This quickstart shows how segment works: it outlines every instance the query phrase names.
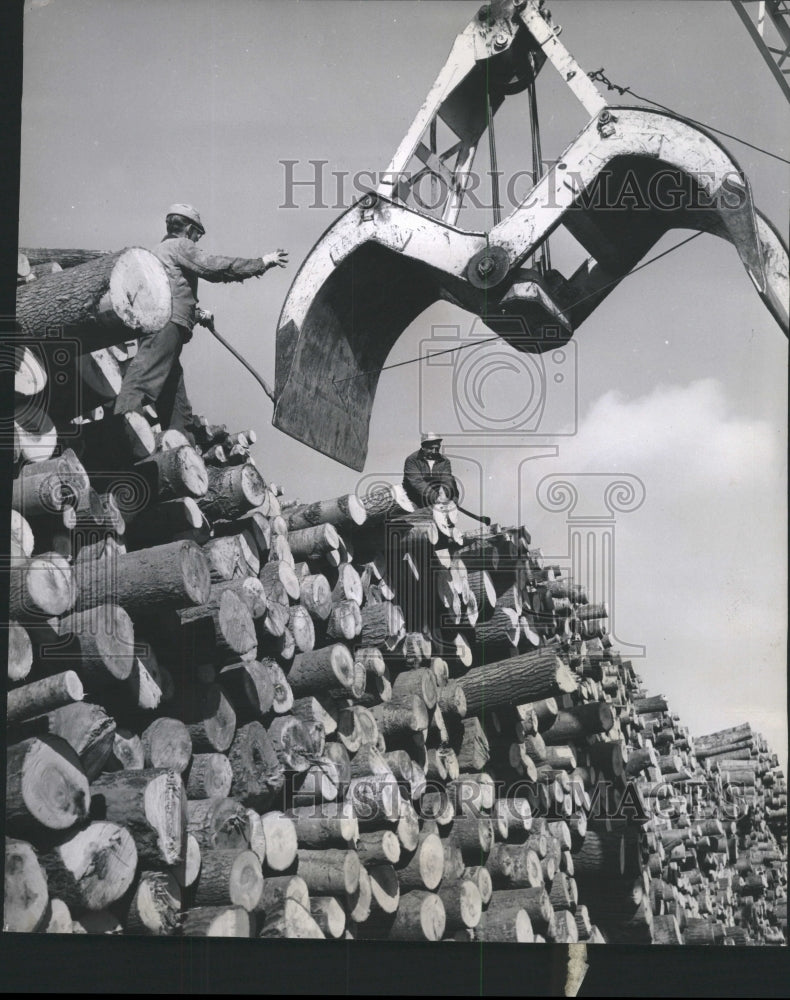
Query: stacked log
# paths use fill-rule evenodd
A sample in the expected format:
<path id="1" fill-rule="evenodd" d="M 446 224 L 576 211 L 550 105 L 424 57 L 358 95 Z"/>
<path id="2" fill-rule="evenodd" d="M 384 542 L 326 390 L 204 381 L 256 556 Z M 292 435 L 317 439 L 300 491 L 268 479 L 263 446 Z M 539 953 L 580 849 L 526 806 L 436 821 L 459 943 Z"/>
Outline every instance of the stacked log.
<path id="1" fill-rule="evenodd" d="M 543 558 L 524 526 L 460 534 L 452 503 L 416 512 L 396 488 L 298 503 L 263 478 L 251 454 L 256 435 L 197 417 L 186 435 L 161 428 L 149 407 L 130 420 L 86 419 L 72 450 L 37 460 L 21 452 L 14 492 L 8 722 L 6 927 L 13 930 L 169 935 L 416 940 L 771 943 L 786 936 L 785 780 L 763 740 L 746 725 L 694 741 L 662 698 L 647 696 L 631 664 L 613 649 L 606 633 L 607 608 Z M 73 269 L 95 284 L 112 272 L 111 258 L 64 256 L 64 270 L 21 286 L 28 297 Z M 121 371 L 133 350 L 129 327 L 104 346 Z M 20 362 L 20 398 L 38 383 L 31 362 Z M 75 313 L 68 321 L 92 348 L 90 316 Z"/>

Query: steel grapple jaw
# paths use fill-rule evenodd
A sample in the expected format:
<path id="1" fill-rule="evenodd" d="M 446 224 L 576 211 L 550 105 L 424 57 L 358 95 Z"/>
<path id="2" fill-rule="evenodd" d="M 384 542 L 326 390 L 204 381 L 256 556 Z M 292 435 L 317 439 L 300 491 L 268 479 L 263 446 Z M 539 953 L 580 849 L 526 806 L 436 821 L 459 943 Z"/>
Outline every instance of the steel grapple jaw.
<path id="1" fill-rule="evenodd" d="M 748 182 L 730 155 L 716 140 L 678 116 L 634 107 L 608 107 L 591 82 L 559 42 L 536 2 L 510 2 L 493 5 L 458 37 L 448 60 L 375 192 L 367 194 L 326 231 L 301 266 L 286 300 L 278 323 L 274 425 L 313 448 L 360 472 L 365 464 L 370 419 L 380 371 L 399 335 L 433 303 L 444 300 L 472 313 L 519 351 L 540 352 L 561 346 L 666 232 L 675 227 L 703 231 L 732 242 L 757 291 L 785 332 L 788 324 L 788 253 L 776 231 L 754 208 Z M 513 212 L 485 233 L 464 231 L 456 226 L 465 181 L 479 139 L 505 95 L 531 85 L 545 60 L 549 59 L 593 117 Z M 539 254 L 550 235 L 562 225 L 590 256 L 569 276 L 546 267 Z M 430 213 L 412 200 L 414 181 L 427 173 L 443 181 L 447 197 Z M 435 124 L 440 118 L 458 140 L 445 152 L 438 151 Z M 406 170 L 416 157 L 420 165 L 416 175 Z"/>

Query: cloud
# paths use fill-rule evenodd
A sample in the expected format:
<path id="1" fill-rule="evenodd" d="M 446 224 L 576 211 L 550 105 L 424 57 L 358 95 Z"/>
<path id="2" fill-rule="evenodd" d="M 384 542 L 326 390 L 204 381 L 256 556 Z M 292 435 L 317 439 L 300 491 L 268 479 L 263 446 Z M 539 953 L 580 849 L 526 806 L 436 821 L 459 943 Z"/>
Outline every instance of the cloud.
<path id="1" fill-rule="evenodd" d="M 510 485 L 519 461 L 514 453 L 501 450 L 486 465 L 489 485 L 484 510 L 504 523 L 525 523 L 548 557 L 569 566 L 569 514 L 548 511 L 537 501 L 537 486 L 544 477 L 597 473 L 635 476 L 644 484 L 645 501 L 637 510 L 615 516 L 614 615 L 619 641 L 646 645 L 647 654 L 637 667 L 651 693 L 663 693 L 694 735 L 748 720 L 766 735 L 774 751 L 784 755 L 786 745 L 785 684 L 786 477 L 784 412 L 778 410 L 775 424 L 735 411 L 720 382 L 708 378 L 685 385 L 661 385 L 646 395 L 628 400 L 622 393 L 607 392 L 584 413 L 576 436 L 559 444 L 559 456 L 522 463 L 519 511 Z M 581 569 L 591 581 L 597 575 L 583 557 Z M 573 515 L 585 514 L 581 500 Z"/>

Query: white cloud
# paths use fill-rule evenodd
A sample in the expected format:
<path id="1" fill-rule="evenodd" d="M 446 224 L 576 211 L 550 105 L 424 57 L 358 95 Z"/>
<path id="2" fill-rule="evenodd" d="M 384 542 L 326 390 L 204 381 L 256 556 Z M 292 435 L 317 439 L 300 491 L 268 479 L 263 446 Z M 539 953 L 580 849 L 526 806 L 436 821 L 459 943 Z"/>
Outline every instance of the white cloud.
<path id="1" fill-rule="evenodd" d="M 652 693 L 663 693 L 695 734 L 747 720 L 766 735 L 774 751 L 784 756 L 786 745 L 785 694 L 786 576 L 786 484 L 784 412 L 778 411 L 776 425 L 734 412 L 720 383 L 709 378 L 684 385 L 663 385 L 635 400 L 610 391 L 596 401 L 581 420 L 578 435 L 560 444 L 558 458 L 525 462 L 522 468 L 522 513 L 519 518 L 511 486 L 520 457 L 503 449 L 486 462 L 490 485 L 483 509 L 505 523 L 524 522 L 546 554 L 567 555 L 567 514 L 546 512 L 536 501 L 536 486 L 543 477 L 554 474 L 613 473 L 637 476 L 645 486 L 645 501 L 638 510 L 616 515 L 615 615 L 620 641 L 647 645 L 647 657 L 638 669 Z"/>

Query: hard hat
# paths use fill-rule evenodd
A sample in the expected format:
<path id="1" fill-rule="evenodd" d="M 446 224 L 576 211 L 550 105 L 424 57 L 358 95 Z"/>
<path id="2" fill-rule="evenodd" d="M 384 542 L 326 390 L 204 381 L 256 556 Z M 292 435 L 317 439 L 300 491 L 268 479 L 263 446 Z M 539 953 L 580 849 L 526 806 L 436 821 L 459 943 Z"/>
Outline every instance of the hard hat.
<path id="1" fill-rule="evenodd" d="M 200 229 L 201 233 L 206 233 L 202 223 L 199 212 L 191 205 L 183 203 L 177 203 L 170 206 L 167 211 L 166 216 L 179 215 L 189 220 Z"/>
<path id="2" fill-rule="evenodd" d="M 422 434 L 421 439 L 421 443 L 423 444 L 431 442 L 440 442 L 444 439 L 439 434 L 431 432 L 427 432 Z"/>

